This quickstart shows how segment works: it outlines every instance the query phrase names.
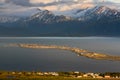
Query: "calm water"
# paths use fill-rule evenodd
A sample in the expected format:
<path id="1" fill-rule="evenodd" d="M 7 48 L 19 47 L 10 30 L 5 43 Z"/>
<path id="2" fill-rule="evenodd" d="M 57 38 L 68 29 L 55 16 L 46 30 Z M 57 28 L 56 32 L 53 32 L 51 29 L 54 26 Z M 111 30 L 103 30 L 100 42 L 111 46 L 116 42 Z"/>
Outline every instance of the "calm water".
<path id="1" fill-rule="evenodd" d="M 102 37 L 65 37 L 25 37 L 27 38 L 23 37 L 0 37 L 0 70 L 17 70 L 35 71 L 72 71 L 91 72 L 120 72 L 120 61 L 113 61 L 99 60 L 89 59 L 84 57 L 80 57 L 73 53 L 69 51 L 53 49 L 29 49 L 21 48 L 13 46 L 9 46 L 9 44 L 18 43 L 32 43 L 50 45 L 60 45 L 65 46 L 76 47 L 93 51 L 101 53 L 105 53 L 113 55 L 119 55 L 120 57 L 120 38 Z"/>

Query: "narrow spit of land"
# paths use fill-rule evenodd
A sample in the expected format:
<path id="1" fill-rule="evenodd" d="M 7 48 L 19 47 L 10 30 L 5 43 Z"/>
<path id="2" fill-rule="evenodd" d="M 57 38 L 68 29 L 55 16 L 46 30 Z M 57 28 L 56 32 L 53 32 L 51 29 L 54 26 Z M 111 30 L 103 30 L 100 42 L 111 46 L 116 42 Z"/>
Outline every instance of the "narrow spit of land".
<path id="1" fill-rule="evenodd" d="M 101 53 L 92 52 L 78 48 L 74 48 L 65 46 L 61 46 L 51 45 L 47 45 L 33 44 L 18 44 L 17 43 L 18 47 L 25 48 L 29 48 L 42 49 L 56 49 L 67 50 L 75 53 L 79 56 L 83 56 L 88 58 L 100 60 L 107 60 L 120 61 L 120 56 L 115 56 Z"/>

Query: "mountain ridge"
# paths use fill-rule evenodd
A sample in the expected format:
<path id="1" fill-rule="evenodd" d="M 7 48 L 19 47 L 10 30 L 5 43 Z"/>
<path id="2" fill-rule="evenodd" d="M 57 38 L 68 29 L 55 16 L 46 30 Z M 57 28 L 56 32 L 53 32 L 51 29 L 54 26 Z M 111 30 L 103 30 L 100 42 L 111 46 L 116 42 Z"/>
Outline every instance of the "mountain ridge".
<path id="1" fill-rule="evenodd" d="M 16 17 L 18 18 L 17 20 L 15 16 L 15 19 L 11 15 L 11 19 L 5 20 L 5 22 L 3 22 L 1 21 L 2 19 L 0 17 L 0 32 L 0 36 L 120 36 L 120 12 L 117 10 L 109 8 L 105 6 L 95 6 L 97 7 L 89 8 L 88 8 L 84 10 L 79 10 L 74 14 L 78 16 L 73 16 L 57 15 L 52 12 L 51 12 L 47 10 L 40 10 L 39 8 L 39 12 L 29 17 L 25 18 Z M 13 18 L 13 21 L 9 21 L 12 19 Z"/>

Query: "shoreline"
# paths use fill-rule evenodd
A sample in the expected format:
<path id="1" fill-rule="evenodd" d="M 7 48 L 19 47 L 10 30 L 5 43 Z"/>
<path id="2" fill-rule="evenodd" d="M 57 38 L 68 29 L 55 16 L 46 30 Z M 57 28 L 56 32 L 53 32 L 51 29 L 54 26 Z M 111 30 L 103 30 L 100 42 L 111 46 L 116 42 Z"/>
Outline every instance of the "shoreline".
<path id="1" fill-rule="evenodd" d="M 75 47 L 71 48 L 73 47 L 63 46 L 51 45 L 47 45 L 33 44 L 18 44 L 17 43 L 18 47 L 25 48 L 39 49 L 56 49 L 65 50 L 73 52 L 79 56 L 81 56 L 93 59 L 100 60 L 107 60 L 116 61 L 120 61 L 120 56 L 115 56 L 106 54 L 93 52 L 78 48 L 73 48 Z"/>
<path id="2" fill-rule="evenodd" d="M 107 80 L 111 79 L 112 80 L 119 80 L 120 78 L 120 72 L 109 72 L 101 73 L 99 72 L 100 73 L 86 72 L 88 73 L 76 71 L 62 72 L 49 72 L 33 71 L 29 72 L 31 71 L 0 71 L 0 80 Z"/>

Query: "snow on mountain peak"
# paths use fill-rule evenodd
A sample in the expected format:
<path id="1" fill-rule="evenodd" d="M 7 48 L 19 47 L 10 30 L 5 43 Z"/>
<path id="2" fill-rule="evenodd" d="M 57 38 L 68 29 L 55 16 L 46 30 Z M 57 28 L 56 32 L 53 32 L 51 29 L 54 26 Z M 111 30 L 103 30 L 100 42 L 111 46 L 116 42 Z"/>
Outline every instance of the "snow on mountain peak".
<path id="1" fill-rule="evenodd" d="M 113 16 L 120 15 L 120 12 L 118 10 L 112 9 L 108 7 L 104 6 L 97 6 L 93 8 L 88 8 L 83 10 L 77 11 L 75 12 L 77 12 L 76 15 L 77 17 L 82 18 L 84 17 L 85 19 L 87 16 L 87 20 L 89 18 L 96 17 L 94 16 L 101 18 L 99 17 L 106 16 L 110 16 L 108 17 Z"/>
<path id="2" fill-rule="evenodd" d="M 58 12 L 60 11 L 56 12 L 52 12 L 47 10 L 42 10 L 38 8 L 30 9 L 26 11 L 21 12 L 24 14 L 28 13 L 30 14 L 26 17 L 30 19 L 26 19 L 28 20 L 32 20 L 37 19 L 46 23 L 55 22 L 67 21 L 75 19 L 76 20 L 78 19 L 80 21 L 86 20 L 93 19 L 93 18 L 98 20 L 102 17 L 107 16 L 105 17 L 110 17 L 115 16 L 116 18 L 120 18 L 120 12 L 114 9 L 109 8 L 105 6 L 97 6 L 95 7 L 83 9 L 73 9 L 73 10 Z M 15 17 L 10 17 L 12 16 L 8 17 L 9 16 L 4 17 L 0 16 L 0 22 L 5 22 L 9 21 L 7 22 L 14 21 L 14 22 L 16 21 L 20 18 L 18 17 L 19 18 Z"/>
<path id="3" fill-rule="evenodd" d="M 96 11 L 93 12 L 97 12 L 95 13 L 100 14 L 105 12 L 109 10 L 110 9 L 104 6 L 99 6 L 101 7 L 97 6 L 93 9 Z"/>

